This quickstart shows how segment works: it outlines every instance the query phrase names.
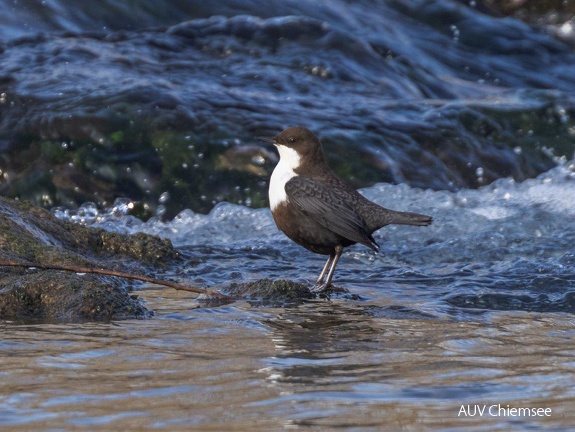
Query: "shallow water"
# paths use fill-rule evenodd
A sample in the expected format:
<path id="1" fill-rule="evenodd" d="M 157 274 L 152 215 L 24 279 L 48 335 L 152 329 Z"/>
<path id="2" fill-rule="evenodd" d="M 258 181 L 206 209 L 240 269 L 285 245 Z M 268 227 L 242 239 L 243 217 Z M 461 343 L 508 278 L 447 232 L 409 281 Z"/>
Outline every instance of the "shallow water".
<path id="1" fill-rule="evenodd" d="M 0 323 L 0 428 L 15 430 L 47 429 L 128 430 L 280 430 L 284 429 L 405 430 L 513 430 L 540 429 L 571 430 L 575 425 L 573 344 L 575 301 L 575 144 L 575 60 L 572 27 L 536 28 L 514 19 L 489 16 L 461 1 L 302 1 L 140 2 L 138 6 L 106 1 L 91 5 L 63 0 L 39 2 L 0 0 L 6 12 L 0 17 L 0 149 L 0 193 L 48 206 L 58 217 L 125 233 L 146 232 L 169 238 L 186 258 L 185 264 L 154 276 L 179 279 L 214 288 L 264 278 L 313 282 L 325 260 L 292 244 L 275 228 L 266 203 L 267 176 L 278 158 L 258 145 L 253 136 L 274 134 L 287 125 L 304 124 L 320 135 L 330 164 L 343 176 L 355 182 L 369 198 L 389 208 L 427 213 L 435 217 L 432 227 L 386 227 L 375 234 L 381 254 L 352 246 L 342 256 L 334 282 L 354 294 L 287 305 L 255 300 L 214 307 L 181 292 L 135 284 L 136 292 L 156 314 L 153 319 L 107 323 Z M 503 415 L 492 406 L 549 409 L 552 415 L 535 417 Z M 128 215 L 135 208 L 154 217 L 146 222 Z"/>
<path id="2" fill-rule="evenodd" d="M 184 293 L 148 286 L 136 290 L 156 314 L 151 320 L 95 324 L 34 325 L 3 323 L 2 361 L 2 424 L 26 427 L 82 427 L 108 429 L 280 430 L 300 427 L 355 430 L 517 430 L 548 428 L 567 431 L 575 425 L 574 357 L 575 315 L 575 227 L 572 223 L 575 178 L 572 165 L 568 163 L 536 179 L 520 183 L 505 180 L 476 191 L 466 190 L 457 193 L 424 191 L 402 186 L 378 185 L 361 191 L 368 197 L 395 207 L 417 209 L 434 215 L 434 224 L 428 228 L 388 227 L 375 234 L 383 249 L 379 256 L 358 246 L 344 252 L 334 282 L 360 297 L 339 296 L 309 301 L 294 306 L 254 301 L 212 307 Z M 324 260 L 285 240 L 273 226 L 268 210 L 224 204 L 205 215 L 187 212 L 168 224 L 154 219 L 145 223 L 118 214 L 119 207 L 98 215 L 96 225 L 127 232 L 148 231 L 173 239 L 189 262 L 166 275 L 214 287 L 266 277 L 313 281 Z M 510 416 L 510 408 L 549 409 L 548 416 Z"/>
<path id="3" fill-rule="evenodd" d="M 297 428 L 363 430 L 414 430 L 431 429 L 454 430 L 524 430 L 530 428 L 568 428 L 575 425 L 573 380 L 575 376 L 572 315 L 516 312 L 493 312 L 471 315 L 465 319 L 419 314 L 407 308 L 394 307 L 387 293 L 367 301 L 314 301 L 296 308 L 254 308 L 245 303 L 211 309 L 198 308 L 195 301 L 183 294 L 150 288 L 141 293 L 158 314 L 154 319 L 110 324 L 22 325 L 3 323 L 1 413 L 1 425 L 13 429 L 57 429 L 120 430 L 149 429 L 182 430 L 276 430 Z M 550 416 L 516 418 L 492 409 L 493 415 L 463 416 L 462 407 L 499 405 L 503 407 L 550 408 Z"/>

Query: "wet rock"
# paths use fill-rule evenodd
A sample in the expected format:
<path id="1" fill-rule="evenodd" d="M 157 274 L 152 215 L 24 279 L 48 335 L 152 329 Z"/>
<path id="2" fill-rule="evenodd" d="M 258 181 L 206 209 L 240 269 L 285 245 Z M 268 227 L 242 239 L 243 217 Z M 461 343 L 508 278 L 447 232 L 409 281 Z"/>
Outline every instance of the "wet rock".
<path id="1" fill-rule="evenodd" d="M 575 12 L 575 4 L 561 0 L 489 0 L 483 0 L 483 2 L 491 11 L 495 11 L 506 16 L 513 16 L 533 24 L 560 23 L 573 19 L 573 15 Z"/>
<path id="2" fill-rule="evenodd" d="M 228 295 L 232 298 L 240 298 L 247 301 L 261 305 L 270 306 L 283 306 L 297 304 L 301 303 L 307 300 L 319 298 L 326 299 L 363 300 L 360 296 L 349 292 L 346 288 L 333 287 L 318 294 L 311 291 L 309 286 L 305 284 L 293 281 L 281 279 L 275 280 L 265 278 L 254 281 L 242 283 L 233 283 L 222 289 L 222 293 Z"/>
<path id="3" fill-rule="evenodd" d="M 0 198 L 0 260 L 26 264 L 95 267 L 127 272 L 138 273 L 171 263 L 180 257 L 169 241 L 145 234 L 128 236 L 104 231 L 56 219 L 49 212 L 26 203 Z M 149 317 L 152 313 L 136 297 L 131 295 L 124 281 L 111 277 L 51 270 L 0 267 L 0 319 L 23 320 L 105 320 Z"/>
<path id="4" fill-rule="evenodd" d="M 244 299 L 250 301 L 256 301 L 266 305 L 273 304 L 289 304 L 302 302 L 303 300 L 316 298 L 316 295 L 310 291 L 309 287 L 305 284 L 287 280 L 273 280 L 265 278 L 250 282 L 240 283 L 232 283 L 221 291 L 227 295 Z"/>
<path id="5" fill-rule="evenodd" d="M 14 274 L 0 276 L 0 318 L 14 320 L 37 321 L 84 321 L 91 320 L 104 321 L 135 318 L 145 318 L 153 315 L 136 296 L 131 296 L 126 288 L 121 287 L 119 282 L 111 278 L 104 278 L 89 274 L 82 275 L 73 273 L 50 270 L 36 270 L 25 274 Z"/>
<path id="6" fill-rule="evenodd" d="M 483 0 L 475 3 L 475 7 L 479 10 L 495 16 L 509 16 L 526 22 L 534 27 L 547 32 L 553 35 L 558 39 L 572 46 L 575 46 L 575 36 L 573 31 L 575 10 L 575 3 L 563 0 Z"/>

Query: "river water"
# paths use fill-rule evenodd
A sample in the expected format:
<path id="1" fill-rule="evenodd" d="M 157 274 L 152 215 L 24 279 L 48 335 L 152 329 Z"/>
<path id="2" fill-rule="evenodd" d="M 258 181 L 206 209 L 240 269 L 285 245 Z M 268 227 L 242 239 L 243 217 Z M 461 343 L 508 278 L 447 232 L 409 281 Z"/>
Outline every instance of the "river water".
<path id="1" fill-rule="evenodd" d="M 230 283 L 271 278 L 313 283 L 325 260 L 291 243 L 276 229 L 266 204 L 266 181 L 278 157 L 253 139 L 299 123 L 312 128 L 323 140 L 329 163 L 370 199 L 390 208 L 433 215 L 431 227 L 386 227 L 375 234 L 380 254 L 355 245 L 344 252 L 333 282 L 349 293 L 287 304 L 257 298 L 215 306 L 186 293 L 134 284 L 136 292 L 154 312 L 154 318 L 106 323 L 60 323 L 0 322 L 0 428 L 10 430 L 433 430 L 572 430 L 575 425 L 575 348 L 575 163 L 575 61 L 568 24 L 536 28 L 511 18 L 495 18 L 464 2 L 308 1 L 141 2 L 138 6 L 106 1 L 90 6 L 56 0 L 41 3 L 5 1 L 0 32 L 3 60 L 0 65 L 0 192 L 51 208 L 57 217 L 124 233 L 145 232 L 169 238 L 185 257 L 184 263 L 157 276 L 225 290 Z"/>
<path id="2" fill-rule="evenodd" d="M 360 298 L 343 295 L 287 305 L 254 300 L 214 307 L 185 293 L 143 285 L 136 292 L 156 314 L 153 319 L 107 323 L 63 324 L 2 323 L 2 425 L 17 428 L 112 430 L 162 429 L 169 430 L 280 430 L 284 429 L 415 430 L 514 430 L 539 429 L 568 430 L 574 425 L 575 335 L 574 223 L 574 166 L 567 164 L 522 184 L 505 179 L 479 189 L 456 192 L 426 191 L 403 186 L 379 185 L 361 191 L 368 197 L 395 207 L 415 208 L 434 215 L 434 224 L 428 228 L 390 227 L 375 234 L 382 248 L 378 255 L 356 245 L 343 254 L 334 283 Z M 324 260 L 285 240 L 273 225 L 269 210 L 221 203 L 208 216 L 188 211 L 168 223 L 153 219 L 145 223 L 121 214 L 122 202 L 115 208 L 98 215 L 96 225 L 123 232 L 152 232 L 171 239 L 187 258 L 185 264 L 163 275 L 221 289 L 232 281 L 287 278 L 312 283 Z M 548 409 L 548 415 L 530 416 L 509 414 L 511 408 Z"/>
<path id="3" fill-rule="evenodd" d="M 325 430 L 338 429 L 363 430 L 513 430 L 539 429 L 568 430 L 575 420 L 572 408 L 574 402 L 573 317 L 559 314 L 520 312 L 490 312 L 463 319 L 429 316 L 397 305 L 381 306 L 392 302 L 389 295 L 380 295 L 367 302 L 313 302 L 298 308 L 254 308 L 242 303 L 215 309 L 202 309 L 185 295 L 151 289 L 142 294 L 157 313 L 156 319 L 109 324 L 59 325 L 2 325 L 2 424 L 11 430 L 65 429 L 102 430 L 272 430 L 295 429 Z M 464 411 L 476 406 L 548 408 L 550 416 L 513 417 L 492 409 L 493 415 L 466 415 Z"/>

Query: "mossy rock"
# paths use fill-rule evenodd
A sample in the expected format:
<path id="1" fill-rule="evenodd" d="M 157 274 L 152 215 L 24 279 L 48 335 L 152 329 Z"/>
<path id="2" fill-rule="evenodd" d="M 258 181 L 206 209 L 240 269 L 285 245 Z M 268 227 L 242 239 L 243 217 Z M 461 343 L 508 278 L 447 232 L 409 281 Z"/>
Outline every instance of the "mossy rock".
<path id="1" fill-rule="evenodd" d="M 127 288 L 121 286 L 111 278 L 107 281 L 100 277 L 88 274 L 82 275 L 50 270 L 37 270 L 25 275 L 5 275 L 0 278 L 0 315 L 3 319 L 33 321 L 105 321 L 134 318 L 147 318 L 153 315 L 136 296 L 129 295 Z"/>
<path id="2" fill-rule="evenodd" d="M 148 234 L 121 235 L 56 219 L 50 212 L 27 203 L 0 198 L 0 260 L 39 266 L 46 265 L 97 267 L 132 273 L 142 272 L 172 263 L 180 258 L 170 242 Z M 153 313 L 146 309 L 142 302 L 130 293 L 124 281 L 117 278 L 95 275 L 81 275 L 71 272 L 48 270 L 34 270 L 5 267 L 0 269 L 0 319 L 62 321 L 106 320 L 149 317 Z"/>
<path id="3" fill-rule="evenodd" d="M 272 280 L 267 278 L 243 283 L 233 283 L 222 289 L 222 292 L 233 297 L 241 298 L 250 301 L 256 301 L 266 304 L 278 304 L 299 303 L 307 299 L 312 299 L 317 296 L 310 291 L 309 287 L 305 284 L 287 280 Z"/>

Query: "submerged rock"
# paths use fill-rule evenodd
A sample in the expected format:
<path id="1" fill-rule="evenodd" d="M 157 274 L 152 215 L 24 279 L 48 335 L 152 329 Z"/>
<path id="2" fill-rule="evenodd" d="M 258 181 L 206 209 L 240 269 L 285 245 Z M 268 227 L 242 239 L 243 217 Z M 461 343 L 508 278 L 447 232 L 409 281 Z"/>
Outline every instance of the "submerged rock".
<path id="1" fill-rule="evenodd" d="M 273 280 L 265 278 L 250 282 L 242 283 L 233 283 L 224 288 L 222 292 L 230 296 L 237 297 L 250 301 L 257 301 L 266 304 L 275 304 L 298 303 L 304 300 L 316 298 L 316 295 L 310 291 L 309 287 L 305 284 L 287 280 Z"/>
<path id="2" fill-rule="evenodd" d="M 242 283 L 233 283 L 221 290 L 232 298 L 240 298 L 249 302 L 253 302 L 263 305 L 269 306 L 276 305 L 281 306 L 298 304 L 311 299 L 321 298 L 325 299 L 336 298 L 348 300 L 361 300 L 360 296 L 348 292 L 345 288 L 333 287 L 321 293 L 316 293 L 310 290 L 309 286 L 305 284 L 293 281 L 281 279 L 275 280 L 265 278 L 254 281 Z"/>
<path id="3" fill-rule="evenodd" d="M 180 258 L 170 241 L 145 234 L 121 235 L 56 219 L 47 211 L 27 203 L 0 198 L 0 260 L 39 266 L 46 265 L 97 267 L 126 272 L 141 273 L 148 266 L 161 266 Z M 114 277 L 60 271 L 5 267 L 0 267 L 0 319 L 23 320 L 104 320 L 148 317 L 153 315 L 136 296 L 131 295 L 124 282 Z"/>

